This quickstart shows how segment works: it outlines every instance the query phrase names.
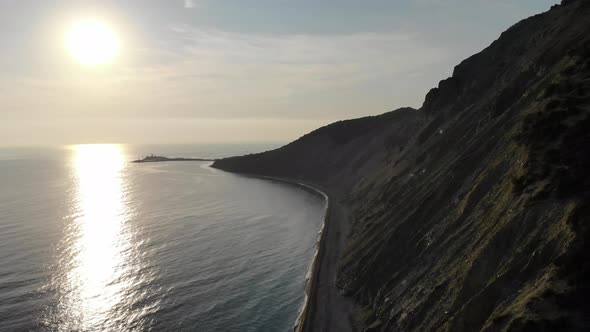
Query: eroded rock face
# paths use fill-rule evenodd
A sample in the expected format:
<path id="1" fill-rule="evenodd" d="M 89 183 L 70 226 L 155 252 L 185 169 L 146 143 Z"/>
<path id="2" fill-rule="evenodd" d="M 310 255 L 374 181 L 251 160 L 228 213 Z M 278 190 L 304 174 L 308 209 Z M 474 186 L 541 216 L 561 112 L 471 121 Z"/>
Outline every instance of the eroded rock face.
<path id="1" fill-rule="evenodd" d="M 346 254 L 342 258 L 338 285 L 363 307 L 357 318 L 358 328 L 372 331 L 415 330 L 473 331 L 478 330 L 589 330 L 589 271 L 588 222 L 590 205 L 590 1 L 572 0 L 516 24 L 485 50 L 455 67 L 453 77 L 443 81 L 428 94 L 421 110 L 404 109 L 379 116 L 341 122 L 319 129 L 278 150 L 215 162 L 217 167 L 234 171 L 291 177 L 319 183 L 340 194 L 348 202 L 355 219 Z"/>

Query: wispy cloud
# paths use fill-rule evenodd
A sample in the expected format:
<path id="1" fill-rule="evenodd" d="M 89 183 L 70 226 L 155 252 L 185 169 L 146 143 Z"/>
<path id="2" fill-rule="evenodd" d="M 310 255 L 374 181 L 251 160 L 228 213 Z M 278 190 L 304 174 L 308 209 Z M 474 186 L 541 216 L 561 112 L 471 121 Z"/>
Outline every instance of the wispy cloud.
<path id="1" fill-rule="evenodd" d="M 127 49 L 127 57 L 135 59 L 111 70 L 110 75 L 97 77 L 88 82 L 65 79 L 61 81 L 41 82 L 20 81 L 0 82 L 0 89 L 16 87 L 25 92 L 42 87 L 52 89 L 51 95 L 86 95 L 85 99 L 75 103 L 70 100 L 46 100 L 39 98 L 26 103 L 28 112 L 41 114 L 50 103 L 56 115 L 72 116 L 83 105 L 85 115 L 101 114 L 105 108 L 116 107 L 120 117 L 185 118 L 253 118 L 312 119 L 329 118 L 334 119 L 383 112 L 397 106 L 416 105 L 414 100 L 420 100 L 425 91 L 411 88 L 417 80 L 427 79 L 415 73 L 427 71 L 448 60 L 451 52 L 424 42 L 419 34 L 400 32 L 343 34 L 339 35 L 279 34 L 249 34 L 197 28 L 186 25 L 169 26 L 169 36 L 150 46 L 133 50 Z M 14 100 L 14 106 L 24 107 L 22 99 Z M 83 91 L 96 91 L 96 99 Z"/>
<path id="2" fill-rule="evenodd" d="M 194 1 L 195 0 L 184 0 L 184 8 L 188 8 L 191 9 L 196 7 L 196 5 Z"/>
<path id="3" fill-rule="evenodd" d="M 277 103 L 289 100 L 289 106 L 283 108 L 284 113 L 294 116 L 314 116 L 315 111 L 310 108 L 294 111 L 292 106 L 307 103 L 307 96 L 335 93 L 344 89 L 349 89 L 378 80 L 394 88 L 395 84 L 407 78 L 415 78 L 415 72 L 429 66 L 446 61 L 450 55 L 449 50 L 432 46 L 422 41 L 418 34 L 398 32 L 378 33 L 363 33 L 344 35 L 257 35 L 198 29 L 187 26 L 177 26 L 170 28 L 175 32 L 178 45 L 174 63 L 164 68 L 160 73 L 172 80 L 184 81 L 198 78 L 198 89 L 192 88 L 193 95 L 201 91 L 208 101 L 218 98 L 218 102 L 227 103 L 227 92 L 231 91 L 234 101 L 240 98 L 243 102 L 260 106 L 259 110 L 264 113 L 265 105 L 273 105 L 268 108 L 276 113 L 279 108 Z M 399 103 L 410 102 L 407 98 Z"/>

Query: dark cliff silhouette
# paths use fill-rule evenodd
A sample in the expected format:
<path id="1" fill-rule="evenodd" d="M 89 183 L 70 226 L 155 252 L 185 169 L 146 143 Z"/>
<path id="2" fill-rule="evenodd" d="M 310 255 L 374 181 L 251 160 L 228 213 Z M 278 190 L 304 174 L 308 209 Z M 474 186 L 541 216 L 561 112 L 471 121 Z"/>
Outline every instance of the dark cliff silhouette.
<path id="1" fill-rule="evenodd" d="M 590 330 L 588 219 L 590 215 L 590 10 L 590 1 L 571 0 L 555 6 L 548 12 L 528 18 L 510 28 L 487 48 L 456 66 L 453 75 L 428 93 L 420 110 L 402 109 L 378 116 L 339 122 L 319 129 L 279 149 L 258 154 L 217 160 L 212 166 L 229 171 L 282 177 L 315 183 L 330 191 L 351 210 L 353 222 L 345 253 L 340 256 L 337 286 L 356 301 L 355 325 L 358 329 L 376 331 L 415 330 L 477 331 L 516 330 L 521 331 Z"/>

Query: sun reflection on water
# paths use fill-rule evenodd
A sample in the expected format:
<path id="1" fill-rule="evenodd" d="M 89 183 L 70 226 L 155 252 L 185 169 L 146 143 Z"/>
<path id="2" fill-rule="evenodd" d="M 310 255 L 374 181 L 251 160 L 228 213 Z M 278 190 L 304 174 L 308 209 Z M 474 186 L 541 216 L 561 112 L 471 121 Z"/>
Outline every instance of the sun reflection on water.
<path id="1" fill-rule="evenodd" d="M 76 190 L 74 205 L 76 211 L 71 230 L 68 235 L 70 257 L 64 281 L 68 289 L 63 306 L 65 311 L 61 326 L 78 330 L 99 330 L 104 328 L 106 323 L 115 318 L 117 307 L 121 305 L 125 291 L 125 275 L 129 266 L 130 242 L 125 230 L 125 223 L 131 214 L 126 199 L 126 186 L 122 174 L 126 166 L 121 149 L 118 145 L 78 145 L 73 147 L 74 153 L 73 161 Z"/>

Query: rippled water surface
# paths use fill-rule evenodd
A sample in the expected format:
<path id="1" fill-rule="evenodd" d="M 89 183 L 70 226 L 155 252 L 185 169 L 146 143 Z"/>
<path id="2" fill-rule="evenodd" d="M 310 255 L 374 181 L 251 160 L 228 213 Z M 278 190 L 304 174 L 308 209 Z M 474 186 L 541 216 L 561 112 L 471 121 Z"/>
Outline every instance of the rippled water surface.
<path id="1" fill-rule="evenodd" d="M 131 330 L 178 331 L 286 331 L 291 329 L 303 301 L 306 273 L 311 259 L 324 211 L 324 202 L 317 195 L 293 186 L 234 175 L 209 168 L 209 162 L 177 162 L 146 164 L 133 164 L 128 161 L 152 152 L 185 157 L 215 157 L 264 150 L 265 146 L 171 146 L 149 147 L 117 145 L 81 145 L 52 149 L 0 149 L 0 307 L 0 330 L 99 331 Z"/>

